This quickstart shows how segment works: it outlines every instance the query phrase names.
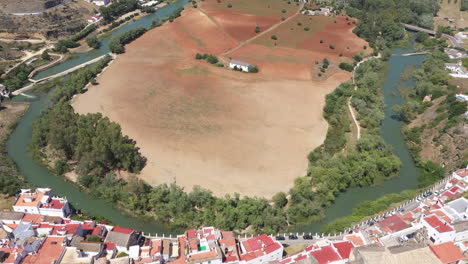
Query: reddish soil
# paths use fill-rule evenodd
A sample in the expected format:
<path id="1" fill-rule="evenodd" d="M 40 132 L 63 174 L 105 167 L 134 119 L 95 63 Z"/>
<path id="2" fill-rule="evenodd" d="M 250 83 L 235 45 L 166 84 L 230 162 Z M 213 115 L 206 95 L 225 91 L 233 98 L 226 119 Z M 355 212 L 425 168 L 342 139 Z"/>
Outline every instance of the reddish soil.
<path id="1" fill-rule="evenodd" d="M 346 20 L 346 18 L 342 16 L 335 17 L 336 23 L 331 23 L 298 46 L 298 48 L 301 48 L 319 52 L 339 54 L 340 52 L 344 56 L 353 56 L 364 50 L 363 47 L 369 45 L 366 41 L 357 37 L 352 31 L 355 26 L 354 24 L 348 25 L 348 21 L 352 23 L 353 20 Z M 336 49 L 331 49 L 329 45 L 333 45 Z M 320 43 L 320 39 L 325 42 Z"/>
<path id="2" fill-rule="evenodd" d="M 262 31 L 267 29 L 276 23 L 280 22 L 280 18 L 271 17 L 265 16 L 256 16 L 247 14 L 235 13 L 231 13 L 219 11 L 209 11 L 205 12 L 216 21 L 224 30 L 227 33 L 237 40 L 241 41 L 246 40 L 256 35 L 255 31 L 255 27 L 259 26 Z"/>
<path id="3" fill-rule="evenodd" d="M 87 92 L 75 98 L 73 105 L 78 113 L 100 112 L 121 125 L 124 133 L 136 141 L 148 163 L 139 176 L 150 184 L 157 184 L 174 182 L 190 190 L 195 184 L 210 189 L 217 195 L 237 192 L 244 195 L 268 197 L 279 191 L 285 191 L 292 186 L 295 178 L 305 174 L 307 166 L 307 154 L 322 143 L 326 135 L 328 124 L 323 118 L 325 96 L 350 77 L 350 73 L 337 70 L 337 63 L 348 58 L 309 50 L 284 47 L 271 47 L 250 43 L 229 54 L 233 58 L 257 64 L 261 71 L 256 74 L 241 73 L 193 59 L 196 53 L 220 54 L 235 47 L 239 44 L 220 24 L 197 9 L 190 9 L 173 22 L 151 30 L 127 46 L 125 54 L 119 55 L 115 61 L 98 79 L 99 85 L 93 87 Z M 325 56 L 332 62 L 323 80 L 314 80 L 317 68 L 314 61 L 321 61 Z M 234 21 L 234 16 L 225 21 Z"/>

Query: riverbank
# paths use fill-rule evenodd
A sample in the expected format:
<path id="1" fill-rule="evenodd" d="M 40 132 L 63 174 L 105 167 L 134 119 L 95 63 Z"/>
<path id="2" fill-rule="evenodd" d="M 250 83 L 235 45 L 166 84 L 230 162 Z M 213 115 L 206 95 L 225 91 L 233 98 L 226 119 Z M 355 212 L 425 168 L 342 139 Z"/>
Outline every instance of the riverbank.
<path id="1" fill-rule="evenodd" d="M 18 171 L 15 164 L 8 155 L 6 148 L 7 139 L 14 129 L 16 124 L 20 119 L 28 108 L 29 103 L 11 102 L 2 102 L 0 105 L 0 193 L 12 196 L 16 193 L 18 189 L 27 187 L 24 179 Z M 10 200 L 6 196 L 4 202 L 8 201 Z M 2 208 L 3 201 L 0 205 Z"/>

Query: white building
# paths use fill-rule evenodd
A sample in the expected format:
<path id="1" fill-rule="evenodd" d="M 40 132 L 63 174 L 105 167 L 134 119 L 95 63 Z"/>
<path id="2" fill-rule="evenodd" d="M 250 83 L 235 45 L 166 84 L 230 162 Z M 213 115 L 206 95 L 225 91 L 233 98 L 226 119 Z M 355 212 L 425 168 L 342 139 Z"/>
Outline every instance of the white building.
<path id="1" fill-rule="evenodd" d="M 438 216 L 434 215 L 422 218 L 421 224 L 426 228 L 427 232 L 427 237 L 433 244 L 438 244 L 450 241 L 454 241 L 455 237 L 455 231 L 453 227 L 448 223 L 440 220 Z"/>
<path id="2" fill-rule="evenodd" d="M 461 59 L 467 57 L 467 54 L 463 51 L 458 50 L 454 49 L 445 49 L 445 53 L 449 56 L 450 59 Z"/>
<path id="3" fill-rule="evenodd" d="M 466 41 L 468 38 L 468 32 L 464 31 L 465 32 L 459 32 L 455 34 L 455 38 L 456 38 L 461 42 L 463 43 L 465 39 Z"/>
<path id="4" fill-rule="evenodd" d="M 464 68 L 462 65 L 461 61 L 457 62 L 459 63 L 447 63 L 445 64 L 445 68 L 451 72 L 449 75 L 456 78 L 468 78 L 468 73 Z"/>
<path id="5" fill-rule="evenodd" d="M 47 188 L 38 188 L 33 192 L 29 189 L 22 189 L 13 207 L 13 211 L 27 213 L 32 214 L 36 214 L 61 217 L 63 218 L 68 216 L 72 213 L 68 202 L 65 198 L 57 197 L 53 196 L 51 189 Z"/>
<path id="6" fill-rule="evenodd" d="M 231 60 L 229 64 L 229 67 L 232 69 L 239 69 L 245 72 L 249 72 L 250 69 L 254 67 L 254 66 L 248 63 L 236 60 Z"/>
<path id="7" fill-rule="evenodd" d="M 272 262 L 277 261 L 281 261 L 283 253 L 283 247 L 280 243 L 276 241 L 270 236 L 264 234 L 259 236 L 253 237 L 240 243 L 240 247 L 241 251 L 239 255 L 240 259 L 239 264 L 258 264 Z"/>
<path id="8" fill-rule="evenodd" d="M 2 84 L 0 84 L 0 101 L 2 97 L 10 98 L 8 97 L 10 97 L 10 93 L 6 86 Z"/>

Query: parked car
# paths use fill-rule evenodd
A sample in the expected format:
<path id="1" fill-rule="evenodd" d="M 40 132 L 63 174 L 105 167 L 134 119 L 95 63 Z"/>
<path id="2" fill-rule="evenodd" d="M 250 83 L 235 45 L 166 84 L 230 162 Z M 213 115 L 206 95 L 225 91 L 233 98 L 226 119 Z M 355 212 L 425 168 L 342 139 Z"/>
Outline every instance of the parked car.
<path id="1" fill-rule="evenodd" d="M 305 240 L 312 240 L 313 238 L 313 236 L 311 235 L 304 235 L 303 238 Z"/>
<path id="2" fill-rule="evenodd" d="M 296 240 L 299 238 L 295 235 L 289 235 L 289 239 L 292 240 Z"/>
<path id="3" fill-rule="evenodd" d="M 275 239 L 279 241 L 280 240 L 285 240 L 285 237 L 283 236 L 276 236 Z"/>

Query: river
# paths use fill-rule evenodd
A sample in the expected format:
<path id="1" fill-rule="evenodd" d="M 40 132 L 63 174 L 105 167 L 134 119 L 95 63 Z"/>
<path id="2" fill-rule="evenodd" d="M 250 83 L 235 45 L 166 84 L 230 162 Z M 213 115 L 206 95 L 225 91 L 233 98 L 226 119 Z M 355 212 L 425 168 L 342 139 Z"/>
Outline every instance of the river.
<path id="1" fill-rule="evenodd" d="M 349 215 L 353 207 L 365 200 L 373 200 L 385 194 L 399 192 L 406 189 L 416 188 L 417 184 L 417 177 L 419 172 L 412 159 L 405 144 L 401 131 L 402 123 L 395 118 L 396 114 L 393 110 L 393 106 L 403 103 L 404 99 L 398 94 L 397 85 L 400 81 L 400 77 L 406 67 L 413 64 L 421 64 L 425 55 L 416 56 L 394 56 L 390 58 L 388 70 L 383 87 L 385 99 L 385 118 L 382 125 L 382 137 L 388 144 L 392 145 L 394 153 L 399 157 L 402 162 L 400 177 L 389 180 L 380 186 L 359 188 L 353 188 L 339 195 L 333 205 L 326 210 L 326 218 L 317 223 L 298 226 L 291 231 L 308 232 L 319 232 L 321 226 L 339 217 Z M 123 214 L 118 210 L 112 207 L 110 203 L 97 199 L 82 191 L 74 184 L 66 181 L 61 177 L 50 174 L 45 167 L 34 162 L 28 152 L 28 145 L 31 139 L 32 122 L 39 117 L 41 112 L 47 105 L 48 99 L 47 95 L 39 95 L 35 100 L 23 97 L 18 97 L 14 100 L 28 101 L 32 103 L 28 111 L 19 122 L 8 141 L 8 152 L 10 156 L 16 163 L 21 173 L 34 185 L 53 188 L 58 195 L 66 196 L 76 208 L 84 210 L 92 214 L 104 217 L 119 225 L 133 228 L 147 232 L 155 233 L 168 232 L 168 228 L 163 225 L 153 222 L 144 222 L 139 219 Z M 165 18 L 176 9 L 186 4 L 189 0 L 181 0 L 158 10 L 154 13 L 124 25 L 102 40 L 100 49 L 74 55 L 72 58 L 37 74 L 34 78 L 38 79 L 52 75 L 73 67 L 109 52 L 108 42 L 112 36 L 140 26 L 150 27 L 153 20 Z M 406 49 L 394 49 L 393 54 L 400 54 L 413 52 L 413 47 Z"/>
<path id="2" fill-rule="evenodd" d="M 45 167 L 33 161 L 28 152 L 28 146 L 31 140 L 32 128 L 33 121 L 39 118 L 42 110 L 46 108 L 48 101 L 48 96 L 44 94 L 39 94 L 35 99 L 20 96 L 13 99 L 15 101 L 29 101 L 31 104 L 28 110 L 18 123 L 7 143 L 7 148 L 9 156 L 15 161 L 19 170 L 27 179 L 31 183 L 36 186 L 49 187 L 53 189 L 56 194 L 67 197 L 76 209 L 80 209 L 94 215 L 103 217 L 118 225 L 128 227 L 147 232 L 156 233 L 160 233 L 164 232 L 168 234 L 169 230 L 165 225 L 159 224 L 154 221 L 148 222 L 144 222 L 140 219 L 129 216 L 116 209 L 108 202 L 94 198 L 88 194 L 80 190 L 76 185 L 50 173 Z M 47 69 L 37 74 L 34 78 L 38 79 L 53 75 L 103 55 L 109 52 L 108 42 L 114 36 L 132 29 L 142 26 L 149 28 L 154 19 L 162 19 L 173 13 L 176 9 L 181 7 L 186 4 L 189 0 L 181 0 L 159 9 L 154 13 L 143 17 L 135 21 L 132 21 L 113 31 L 110 35 L 102 39 L 100 49 L 90 51 L 78 54 L 74 54 L 71 59 Z"/>
<path id="3" fill-rule="evenodd" d="M 416 166 L 409 152 L 403 137 L 401 130 L 403 122 L 399 121 L 393 107 L 404 103 L 404 98 L 401 97 L 397 87 L 400 83 L 406 86 L 414 85 L 414 79 L 404 82 L 400 78 L 404 72 L 405 68 L 411 65 L 420 65 L 423 61 L 426 55 L 404 56 L 397 55 L 414 52 L 413 43 L 411 43 L 409 47 L 405 49 L 392 49 L 393 56 L 388 60 L 388 70 L 386 74 L 383 86 L 384 100 L 384 111 L 385 117 L 382 124 L 381 131 L 381 135 L 385 142 L 392 146 L 392 151 L 401 161 L 402 165 L 399 177 L 385 181 L 382 185 L 358 188 L 350 188 L 345 192 L 340 194 L 331 206 L 325 210 L 325 217 L 322 221 L 311 224 L 300 225 L 293 228 L 292 231 L 297 232 L 303 232 L 320 233 L 320 229 L 323 225 L 332 221 L 338 218 L 350 215 L 354 207 L 361 202 L 368 200 L 374 200 L 386 194 L 393 193 L 398 193 L 404 190 L 417 188 L 417 178 L 420 172 Z"/>

